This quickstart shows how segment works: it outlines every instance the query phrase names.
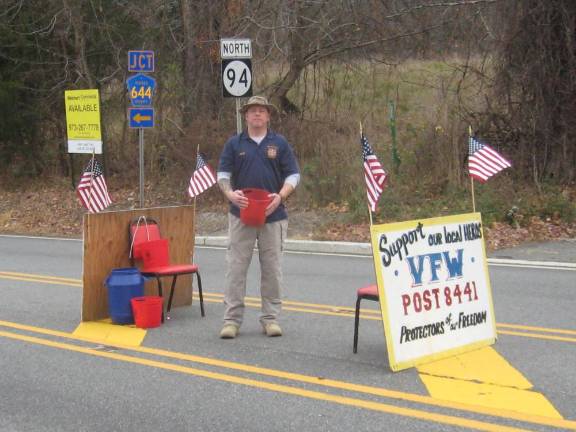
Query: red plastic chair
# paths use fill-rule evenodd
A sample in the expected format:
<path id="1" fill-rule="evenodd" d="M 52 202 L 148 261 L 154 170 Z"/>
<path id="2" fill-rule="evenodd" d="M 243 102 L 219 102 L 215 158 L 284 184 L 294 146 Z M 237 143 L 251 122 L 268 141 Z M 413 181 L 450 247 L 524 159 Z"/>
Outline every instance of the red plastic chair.
<path id="1" fill-rule="evenodd" d="M 135 261 L 141 261 L 143 265 L 141 271 L 144 276 L 155 277 L 157 281 L 159 296 L 163 297 L 161 277 L 172 276 L 172 282 L 166 314 L 168 315 L 171 309 L 175 285 L 179 275 L 188 274 L 196 274 L 197 279 L 201 312 L 201 317 L 205 316 L 201 278 L 198 266 L 194 264 L 170 264 L 169 249 L 169 240 L 161 237 L 158 223 L 154 220 L 149 218 L 139 218 L 131 221 L 129 229 L 131 250 L 130 257 L 133 266 Z M 164 321 L 164 313 L 162 318 Z"/>
<path id="2" fill-rule="evenodd" d="M 378 289 L 377 285 L 368 285 L 357 290 L 357 298 L 355 312 L 354 340 L 353 347 L 353 353 L 357 353 L 358 337 L 359 320 L 360 310 L 360 303 L 362 299 L 370 300 L 375 301 L 379 301 Z"/>

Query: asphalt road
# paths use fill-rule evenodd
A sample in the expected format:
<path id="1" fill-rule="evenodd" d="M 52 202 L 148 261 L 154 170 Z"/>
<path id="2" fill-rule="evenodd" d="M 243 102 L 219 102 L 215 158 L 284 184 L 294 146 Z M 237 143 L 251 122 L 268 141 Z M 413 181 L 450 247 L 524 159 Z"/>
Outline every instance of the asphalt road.
<path id="1" fill-rule="evenodd" d="M 374 282 L 373 261 L 367 257 L 285 254 L 285 308 L 282 316 L 283 338 L 267 338 L 261 334 L 257 307 L 248 307 L 239 338 L 227 341 L 218 338 L 223 310 L 221 299 L 225 266 L 223 249 L 197 248 L 195 261 L 200 265 L 206 297 L 206 318 L 201 318 L 197 301 L 190 307 L 175 309 L 166 325 L 149 331 L 141 347 L 129 349 L 80 340 L 71 335 L 80 322 L 82 253 L 81 241 L 0 237 L 0 431 L 193 431 L 197 430 L 296 431 L 417 431 L 484 430 L 576 430 L 576 290 L 576 270 L 539 266 L 491 265 L 490 273 L 499 337 L 494 348 L 540 391 L 568 422 L 560 424 L 496 411 L 488 414 L 479 408 L 443 404 L 431 397 L 415 369 L 394 373 L 389 370 L 382 324 L 377 318 L 361 320 L 359 352 L 352 355 L 353 316 L 348 309 L 354 306 L 356 288 Z M 258 267 L 253 263 L 250 271 L 248 297 L 257 297 Z M 502 257 L 537 260 L 544 255 L 509 250 Z M 576 244 L 570 243 L 554 260 L 574 254 Z M 379 304 L 365 301 L 363 307 L 376 316 Z"/>

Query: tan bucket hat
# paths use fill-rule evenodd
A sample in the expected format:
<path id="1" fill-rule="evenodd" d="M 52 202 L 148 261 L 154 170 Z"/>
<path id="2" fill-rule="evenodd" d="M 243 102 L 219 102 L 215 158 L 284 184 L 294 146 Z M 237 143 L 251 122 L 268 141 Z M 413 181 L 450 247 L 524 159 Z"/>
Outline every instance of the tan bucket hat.
<path id="1" fill-rule="evenodd" d="M 266 98 L 262 96 L 253 96 L 249 98 L 246 104 L 245 104 L 240 108 L 240 112 L 243 114 L 252 106 L 261 106 L 266 107 L 270 114 L 277 112 L 276 107 L 272 104 L 270 104 Z"/>

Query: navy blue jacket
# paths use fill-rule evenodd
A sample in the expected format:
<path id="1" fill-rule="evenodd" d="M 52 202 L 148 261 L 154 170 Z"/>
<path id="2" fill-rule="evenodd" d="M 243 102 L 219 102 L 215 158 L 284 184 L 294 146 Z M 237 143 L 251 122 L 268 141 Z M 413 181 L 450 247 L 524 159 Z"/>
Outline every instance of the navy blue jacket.
<path id="1" fill-rule="evenodd" d="M 249 137 L 246 131 L 232 137 L 227 141 L 221 154 L 218 171 L 231 173 L 231 185 L 233 189 L 257 188 L 266 190 L 272 193 L 278 193 L 281 189 L 286 178 L 291 175 L 299 173 L 299 167 L 291 147 L 285 137 L 268 129 L 267 134 L 259 145 Z M 280 204 L 274 212 L 267 217 L 266 222 L 272 222 L 288 218 L 284 205 Z M 239 217 L 239 208 L 231 203 L 229 212 Z"/>

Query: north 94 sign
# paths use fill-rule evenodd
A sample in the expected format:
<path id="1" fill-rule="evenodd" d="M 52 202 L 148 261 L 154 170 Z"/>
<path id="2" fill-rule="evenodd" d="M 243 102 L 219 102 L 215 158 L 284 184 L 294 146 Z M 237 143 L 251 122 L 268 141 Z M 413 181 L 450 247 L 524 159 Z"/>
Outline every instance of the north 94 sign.
<path id="1" fill-rule="evenodd" d="M 251 59 L 224 59 L 222 62 L 222 71 L 223 93 L 223 97 L 237 97 L 252 96 L 252 84 Z"/>

